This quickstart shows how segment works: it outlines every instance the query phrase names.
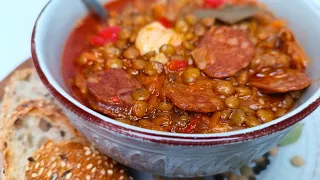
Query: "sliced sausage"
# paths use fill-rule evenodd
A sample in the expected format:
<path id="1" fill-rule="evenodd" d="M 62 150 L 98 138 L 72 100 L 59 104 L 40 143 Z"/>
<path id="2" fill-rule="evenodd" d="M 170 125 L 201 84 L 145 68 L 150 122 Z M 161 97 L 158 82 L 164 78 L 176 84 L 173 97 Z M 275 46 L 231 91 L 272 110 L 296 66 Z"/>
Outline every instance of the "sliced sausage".
<path id="1" fill-rule="evenodd" d="M 235 30 L 229 27 L 221 27 L 219 28 L 212 28 L 199 43 L 196 49 L 192 51 L 192 55 L 198 68 L 200 69 L 209 76 L 213 78 L 224 78 L 234 76 L 239 71 L 244 68 L 248 66 L 255 54 L 255 47 L 245 33 L 239 30 Z"/>
<path id="2" fill-rule="evenodd" d="M 131 117 L 130 113 L 134 102 L 131 96 L 131 92 L 143 86 L 133 77 L 128 74 L 124 70 L 120 69 L 110 69 L 110 70 L 93 74 L 88 78 L 87 83 L 88 90 L 89 94 L 89 102 L 92 107 L 97 111 L 101 112 L 112 117 L 117 117 L 126 118 Z"/>
<path id="3" fill-rule="evenodd" d="M 284 70 L 286 71 L 281 70 L 281 71 L 272 72 L 265 76 L 261 76 L 257 75 L 250 77 L 249 81 L 250 85 L 259 89 L 265 93 L 283 93 L 291 91 L 301 90 L 307 87 L 311 84 L 311 81 L 309 77 L 304 73 L 300 72 L 296 70 Z"/>
<path id="4" fill-rule="evenodd" d="M 281 46 L 281 50 L 289 55 L 290 58 L 291 56 L 291 67 L 292 67 L 298 70 L 303 71 L 304 71 L 307 65 L 308 61 L 308 59 L 303 50 L 296 42 L 283 42 Z"/>
<path id="5" fill-rule="evenodd" d="M 297 43 L 291 30 L 284 28 L 286 29 L 281 30 L 280 35 L 279 33 L 280 39 L 280 49 L 285 53 L 291 58 L 291 67 L 300 71 L 304 71 L 308 63 L 308 59 L 303 49 Z"/>
<path id="6" fill-rule="evenodd" d="M 220 110 L 224 108 L 224 104 L 216 94 L 210 89 L 205 89 L 193 88 L 189 86 L 182 84 L 178 83 L 174 83 L 172 84 L 170 83 L 165 85 L 165 96 L 172 101 L 173 104 L 179 108 L 183 110 L 190 111 L 206 113 L 214 112 L 218 110 Z"/>

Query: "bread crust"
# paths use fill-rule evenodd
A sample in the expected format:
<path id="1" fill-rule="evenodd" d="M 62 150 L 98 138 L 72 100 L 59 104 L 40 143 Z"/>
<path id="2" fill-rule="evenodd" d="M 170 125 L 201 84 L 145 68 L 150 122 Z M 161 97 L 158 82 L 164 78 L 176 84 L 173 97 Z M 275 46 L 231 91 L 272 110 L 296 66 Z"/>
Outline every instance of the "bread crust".
<path id="1" fill-rule="evenodd" d="M 83 179 L 120 180 L 129 180 L 130 178 L 125 172 L 122 166 L 113 160 L 103 155 L 86 142 L 84 141 L 66 141 L 58 142 L 48 141 L 31 157 L 30 157 L 26 172 L 26 180 L 36 179 L 40 179 L 44 180 L 48 179 Z"/>
<path id="2" fill-rule="evenodd" d="M 28 121 L 28 118 L 31 118 L 35 124 L 35 126 L 39 126 L 42 119 L 51 124 L 51 128 L 55 128 L 55 132 L 59 132 L 59 128 L 61 128 L 61 133 L 63 130 L 64 134 L 63 137 L 57 139 L 53 139 L 54 141 L 59 140 L 84 140 L 80 134 L 72 125 L 68 119 L 56 105 L 52 103 L 49 103 L 43 100 L 35 100 L 33 101 L 28 101 L 21 103 L 3 125 L 4 130 L 0 132 L 0 137 L 2 137 L 0 140 L 0 149 L 3 162 L 3 166 L 6 172 L 4 176 L 6 180 L 11 180 L 11 174 L 15 169 L 14 164 L 10 161 L 12 161 L 15 154 L 16 149 L 13 149 L 15 143 L 20 143 L 15 139 L 16 133 L 22 128 L 26 128 L 22 131 L 34 131 L 21 126 L 22 121 Z M 60 135 L 54 134 L 47 134 L 47 136 L 57 137 Z M 39 147 L 44 144 L 37 144 Z M 44 136 L 44 134 L 39 134 L 39 136 Z M 27 158 L 23 160 L 26 162 Z"/>
<path id="3" fill-rule="evenodd" d="M 36 72 L 33 68 L 27 68 L 21 70 L 15 71 L 8 81 L 4 89 L 4 93 L 2 101 L 1 108 L 0 120 L 4 123 L 10 117 L 12 112 L 15 110 L 18 105 L 25 101 L 34 100 L 38 100 L 42 99 L 48 102 L 53 102 L 54 100 L 53 98 L 45 87 L 40 80 Z"/>

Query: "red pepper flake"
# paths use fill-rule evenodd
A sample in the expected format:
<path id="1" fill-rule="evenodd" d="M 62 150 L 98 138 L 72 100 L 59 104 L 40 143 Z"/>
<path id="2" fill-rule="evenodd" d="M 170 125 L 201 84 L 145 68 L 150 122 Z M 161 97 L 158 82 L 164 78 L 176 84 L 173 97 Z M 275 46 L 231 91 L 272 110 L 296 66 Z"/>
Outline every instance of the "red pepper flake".
<path id="1" fill-rule="evenodd" d="M 170 61 L 168 65 L 168 69 L 172 71 L 178 71 L 184 69 L 188 66 L 188 64 L 186 60 L 174 60 Z"/>
<path id="2" fill-rule="evenodd" d="M 120 103 L 121 101 L 119 97 L 113 96 L 115 97 L 111 97 L 111 100 L 115 103 Z"/>
<path id="3" fill-rule="evenodd" d="M 112 42 L 114 42 L 118 40 L 119 34 L 121 29 L 119 28 L 121 27 L 114 26 L 110 26 L 112 27 L 108 27 L 102 30 L 98 33 L 98 37 L 99 36 L 105 39 L 105 41 Z"/>
<path id="4" fill-rule="evenodd" d="M 183 133 L 187 133 L 188 134 L 193 133 L 197 125 L 200 121 L 202 119 L 201 116 L 194 116 L 192 120 L 183 131 Z"/>
<path id="5" fill-rule="evenodd" d="M 99 36 L 93 36 L 90 40 L 91 44 L 94 46 L 101 46 L 105 44 L 106 42 L 107 41 L 103 38 Z"/>
<path id="6" fill-rule="evenodd" d="M 224 4 L 225 4 L 226 0 L 205 0 L 204 3 L 204 7 L 207 8 L 218 8 Z"/>
<path id="7" fill-rule="evenodd" d="M 167 19 L 163 17 L 161 19 L 160 17 L 157 21 L 161 23 L 164 27 L 168 28 L 172 28 L 173 26 L 172 22 Z"/>

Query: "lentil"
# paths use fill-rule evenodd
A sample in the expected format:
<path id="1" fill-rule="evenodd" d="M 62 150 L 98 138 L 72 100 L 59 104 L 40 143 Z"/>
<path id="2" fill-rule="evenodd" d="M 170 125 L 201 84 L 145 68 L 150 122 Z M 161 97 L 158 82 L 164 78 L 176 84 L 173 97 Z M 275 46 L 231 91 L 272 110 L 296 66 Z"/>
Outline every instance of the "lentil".
<path id="1" fill-rule="evenodd" d="M 120 51 L 117 47 L 111 46 L 107 48 L 106 49 L 107 57 L 110 58 L 116 58 L 120 56 Z"/>
<path id="2" fill-rule="evenodd" d="M 292 165 L 296 167 L 300 167 L 304 165 L 305 163 L 302 157 L 298 156 L 295 156 L 291 158 L 290 161 Z"/>
<path id="3" fill-rule="evenodd" d="M 182 33 L 186 33 L 189 29 L 188 24 L 187 25 L 186 21 L 182 20 L 178 20 L 175 26 L 175 30 L 178 32 Z"/>
<path id="4" fill-rule="evenodd" d="M 132 98 L 137 101 L 147 101 L 150 97 L 151 95 L 149 91 L 143 88 L 142 88 L 135 90 L 132 94 Z"/>
<path id="5" fill-rule="evenodd" d="M 257 111 L 257 115 L 259 119 L 263 122 L 269 122 L 274 119 L 274 114 L 272 110 L 265 110 L 261 109 Z"/>
<path id="6" fill-rule="evenodd" d="M 186 41 L 184 41 L 183 44 L 184 48 L 186 48 L 188 50 L 193 50 L 195 48 L 194 45 Z"/>
<path id="7" fill-rule="evenodd" d="M 287 110 L 283 108 L 278 108 L 275 112 L 275 117 L 277 117 L 277 118 L 282 116 L 286 114 L 287 112 Z"/>
<path id="8" fill-rule="evenodd" d="M 235 90 L 236 91 L 238 96 L 241 97 L 248 96 L 252 95 L 252 90 L 248 88 L 244 87 L 236 87 Z"/>
<path id="9" fill-rule="evenodd" d="M 175 49 L 173 45 L 169 44 L 164 44 L 166 45 L 161 46 L 160 51 L 162 53 L 166 55 L 166 56 L 170 56 L 174 54 L 175 53 Z"/>
<path id="10" fill-rule="evenodd" d="M 245 124 L 249 127 L 254 127 L 260 125 L 261 123 L 256 117 L 252 116 L 248 116 L 247 118 L 246 116 Z"/>
<path id="11" fill-rule="evenodd" d="M 135 59 L 139 57 L 140 55 L 140 54 L 139 50 L 134 47 L 129 47 L 125 52 L 124 50 L 123 56 L 128 59 Z"/>
<path id="12" fill-rule="evenodd" d="M 155 51 L 151 51 L 143 55 L 143 57 L 141 57 L 145 60 L 148 60 L 154 56 L 155 56 L 156 52 Z"/>
<path id="13" fill-rule="evenodd" d="M 159 102 L 157 109 L 161 111 L 166 112 L 171 111 L 173 109 L 173 105 L 169 102 L 161 102 L 160 104 Z"/>
<path id="14" fill-rule="evenodd" d="M 144 72 L 150 76 L 154 76 L 157 75 L 157 70 L 154 66 L 152 62 L 148 62 L 145 68 Z"/>
<path id="15" fill-rule="evenodd" d="M 137 101 L 134 105 L 132 110 L 135 115 L 136 116 L 140 118 L 143 117 L 146 112 L 148 104 L 144 101 Z"/>
<path id="16" fill-rule="evenodd" d="M 231 97 L 226 98 L 225 103 L 227 107 L 235 109 L 239 107 L 240 103 L 240 102 L 238 98 L 234 96 L 229 96 Z"/>
<path id="17" fill-rule="evenodd" d="M 243 70 L 238 73 L 237 78 L 236 78 L 239 85 L 246 85 L 249 77 L 248 75 L 248 71 L 247 70 Z"/>
<path id="18" fill-rule="evenodd" d="M 117 59 L 109 59 L 106 64 L 106 66 L 108 69 L 112 69 L 110 68 L 115 69 L 121 69 L 123 66 L 123 62 L 121 60 Z"/>
<path id="19" fill-rule="evenodd" d="M 133 68 L 137 69 L 138 70 L 144 70 L 147 65 L 147 62 L 143 60 L 138 59 L 134 61 L 133 64 Z"/>
<path id="20" fill-rule="evenodd" d="M 196 36 L 192 33 L 190 32 L 185 35 L 185 40 L 189 41 L 194 39 Z"/>
<path id="21" fill-rule="evenodd" d="M 198 19 L 195 15 L 191 14 L 188 14 L 188 16 L 187 14 L 185 18 L 186 20 L 189 25 L 193 25 L 197 23 Z"/>
<path id="22" fill-rule="evenodd" d="M 232 95 L 233 93 L 234 95 L 235 90 L 234 86 L 228 81 L 219 81 L 217 84 L 216 88 L 216 92 L 223 95 L 228 96 Z"/>
<path id="23" fill-rule="evenodd" d="M 235 112 L 232 113 L 231 117 L 231 121 L 233 125 L 241 126 L 244 121 L 245 123 L 246 117 L 246 116 L 243 110 L 240 109 L 236 109 Z"/>
<path id="24" fill-rule="evenodd" d="M 185 82 L 188 83 L 192 83 L 196 81 L 196 80 L 200 75 L 200 70 L 197 68 L 189 68 L 185 70 L 183 76 Z"/>

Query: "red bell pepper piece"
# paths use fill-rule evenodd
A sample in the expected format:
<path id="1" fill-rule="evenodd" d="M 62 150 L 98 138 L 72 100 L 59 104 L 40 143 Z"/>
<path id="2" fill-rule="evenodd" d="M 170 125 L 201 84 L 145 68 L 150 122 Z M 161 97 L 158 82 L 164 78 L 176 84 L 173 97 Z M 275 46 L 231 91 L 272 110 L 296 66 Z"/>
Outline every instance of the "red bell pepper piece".
<path id="1" fill-rule="evenodd" d="M 99 36 L 105 39 L 107 43 L 108 42 L 114 42 L 118 40 L 119 34 L 121 29 L 119 28 L 121 27 L 113 26 L 112 27 L 108 27 L 102 30 L 98 33 L 98 37 Z"/>
<path id="2" fill-rule="evenodd" d="M 106 42 L 107 41 L 103 38 L 99 36 L 93 36 L 90 41 L 93 46 L 101 46 L 105 44 Z"/>
<path id="3" fill-rule="evenodd" d="M 192 120 L 183 131 L 183 133 L 189 133 L 187 134 L 193 133 L 196 126 L 201 119 L 201 116 L 195 116 Z"/>
<path id="4" fill-rule="evenodd" d="M 111 100 L 115 103 L 120 103 L 121 101 L 119 97 L 115 96 L 110 98 L 112 99 Z"/>
<path id="5" fill-rule="evenodd" d="M 168 65 L 168 69 L 172 71 L 178 71 L 186 68 L 188 65 L 187 61 L 183 60 L 174 60 L 170 61 Z"/>
<path id="6" fill-rule="evenodd" d="M 96 35 L 91 38 L 91 44 L 95 46 L 101 46 L 105 44 L 107 42 L 114 42 L 118 40 L 118 37 L 121 29 L 119 27 L 113 26 L 115 27 L 108 27 L 102 30 Z"/>
<path id="7" fill-rule="evenodd" d="M 165 27 L 168 28 L 172 28 L 173 26 L 172 22 L 167 19 L 163 17 L 161 18 L 159 18 L 158 21 L 159 22 Z"/>
<path id="8" fill-rule="evenodd" d="M 218 8 L 224 4 L 226 0 L 205 0 L 204 2 L 204 6 L 207 8 Z"/>

